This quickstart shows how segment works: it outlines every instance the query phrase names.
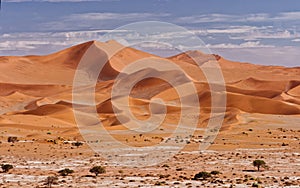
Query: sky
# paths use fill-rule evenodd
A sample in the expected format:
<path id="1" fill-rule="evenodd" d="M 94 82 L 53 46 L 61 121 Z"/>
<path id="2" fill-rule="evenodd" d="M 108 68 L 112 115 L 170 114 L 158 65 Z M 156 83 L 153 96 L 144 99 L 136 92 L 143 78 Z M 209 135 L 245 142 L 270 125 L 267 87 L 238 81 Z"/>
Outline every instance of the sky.
<path id="1" fill-rule="evenodd" d="M 102 37 L 115 29 L 134 22 L 149 21 L 157 21 L 170 23 L 183 27 L 201 39 L 207 48 L 213 53 L 218 54 L 228 59 L 236 61 L 267 65 L 300 66 L 300 0 L 294 0 L 206 0 L 100 0 L 96 1 L 88 0 L 2 0 L 2 8 L 0 12 L 0 55 L 41 55 L 51 53 L 81 43 L 92 40 L 106 40 Z M 157 52 L 163 55 L 161 45 L 151 45 L 153 53 Z M 172 32 L 159 36 L 163 38 L 167 36 L 175 40 L 178 33 Z M 118 36 L 126 35 L 133 37 L 143 37 L 119 31 Z M 189 50 L 187 47 L 181 50 Z M 158 44 L 161 39 L 157 38 Z"/>

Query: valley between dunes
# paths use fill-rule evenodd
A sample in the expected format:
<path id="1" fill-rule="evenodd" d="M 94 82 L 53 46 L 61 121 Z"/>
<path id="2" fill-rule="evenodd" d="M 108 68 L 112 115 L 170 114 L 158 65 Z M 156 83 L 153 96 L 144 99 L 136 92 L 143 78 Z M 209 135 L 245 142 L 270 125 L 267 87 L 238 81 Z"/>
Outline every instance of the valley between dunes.
<path id="1" fill-rule="evenodd" d="M 188 186 L 203 186 L 202 182 L 189 180 L 196 172 L 204 170 L 223 170 L 222 180 L 225 184 L 208 182 L 206 187 L 239 184 L 239 179 L 247 175 L 260 178 L 266 186 L 287 186 L 287 180 L 293 185 L 300 184 L 300 82 L 300 67 L 265 66 L 231 61 L 217 55 L 205 54 L 199 51 L 190 51 L 166 58 L 159 57 L 130 47 L 124 47 L 116 41 L 99 42 L 90 41 L 55 53 L 43 56 L 0 56 L 0 147 L 1 163 L 15 163 L 16 167 L 8 174 L 0 174 L 0 187 L 23 187 L 42 186 L 42 179 L 53 174 L 63 166 L 75 169 L 75 175 L 61 183 L 62 187 L 69 185 L 75 187 L 136 186 L 141 185 L 150 186 L 163 180 L 166 185 L 177 187 Z M 152 146 L 165 141 L 172 132 L 180 120 L 180 96 L 169 83 L 161 79 L 151 77 L 137 82 L 130 93 L 127 107 L 137 119 L 147 121 L 151 116 L 149 105 L 156 97 L 166 102 L 166 115 L 161 124 L 153 131 L 148 133 L 132 132 L 119 134 L 119 131 L 126 131 L 127 127 L 119 121 L 116 113 L 123 113 L 113 108 L 111 95 L 115 79 L 125 67 L 140 59 L 154 58 L 159 61 L 168 61 L 185 71 L 184 75 L 195 85 L 196 93 L 186 93 L 185 97 L 196 96 L 200 105 L 196 127 L 196 131 L 187 138 L 181 138 L 186 144 L 181 152 L 165 162 L 171 167 L 167 170 L 159 164 L 136 171 L 134 167 L 121 167 L 108 164 L 103 156 L 99 155 L 92 150 L 81 135 L 75 120 L 73 105 L 83 105 L 74 103 L 74 77 L 80 61 L 88 49 L 97 49 L 102 48 L 107 52 L 122 49 L 111 57 L 102 54 L 103 60 L 109 59 L 97 77 L 96 86 L 82 84 L 78 89 L 80 95 L 89 95 L 88 91 L 94 90 L 94 99 L 97 116 L 104 127 L 116 140 L 130 146 L 137 147 Z M 206 76 L 194 61 L 208 68 L 212 62 L 218 62 L 223 75 L 226 91 L 225 106 L 212 106 L 212 96 L 216 93 L 207 81 Z M 224 108 L 224 119 L 218 135 L 206 151 L 198 151 L 203 138 L 203 132 L 210 119 L 217 118 L 218 114 L 211 113 L 217 107 Z M 173 80 L 180 87 L 187 83 L 181 79 L 182 73 L 175 71 L 162 71 L 149 68 L 128 76 L 128 80 L 138 80 L 141 75 L 152 74 L 162 76 L 168 80 Z M 107 174 L 103 175 L 101 181 L 85 178 L 77 179 L 87 173 L 91 164 L 100 164 L 107 167 Z M 251 168 L 252 159 L 263 157 L 271 167 L 269 171 L 251 173 L 242 171 Z M 164 114 L 160 105 L 156 104 L 153 109 L 156 114 Z M 7 142 L 8 137 L 17 137 L 19 141 L 12 144 Z M 83 146 L 75 147 L 70 143 L 78 141 L 83 142 Z M 162 174 L 171 174 L 170 178 L 156 178 Z M 85 127 L 93 126 L 94 122 L 86 121 Z M 280 180 L 288 175 L 290 179 Z M 248 182 L 240 182 L 246 186 Z M 84 115 L 89 116 L 88 112 Z"/>

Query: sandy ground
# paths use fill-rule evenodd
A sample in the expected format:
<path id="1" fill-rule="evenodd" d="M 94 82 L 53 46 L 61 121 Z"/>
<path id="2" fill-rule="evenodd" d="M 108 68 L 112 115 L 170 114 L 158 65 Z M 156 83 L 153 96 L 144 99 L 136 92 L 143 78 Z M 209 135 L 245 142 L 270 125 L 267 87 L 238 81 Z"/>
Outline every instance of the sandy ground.
<path id="1" fill-rule="evenodd" d="M 44 180 L 49 176 L 58 176 L 58 184 L 52 187 L 175 187 L 251 187 L 254 182 L 263 187 L 297 187 L 300 183 L 300 150 L 299 146 L 300 138 L 299 117 L 253 114 L 243 114 L 242 118 L 247 119 L 248 123 L 242 124 L 231 129 L 223 131 L 219 134 L 213 145 L 207 150 L 201 151 L 197 150 L 200 135 L 195 135 L 190 139 L 191 143 L 186 145 L 186 148 L 171 158 L 155 166 L 145 167 L 134 166 L 130 167 L 125 167 L 110 164 L 101 154 L 95 153 L 86 143 L 78 147 L 71 145 L 72 138 L 60 138 L 52 134 L 48 140 L 20 140 L 15 143 L 7 143 L 7 134 L 2 132 L 1 141 L 1 162 L 12 164 L 15 168 L 7 173 L 0 173 L 0 181 L 1 187 L 45 187 Z M 216 170 L 222 173 L 206 180 L 193 180 L 194 175 L 201 171 L 212 171 Z M 263 159 L 269 167 L 259 172 L 251 165 L 254 159 Z M 95 177 L 89 171 L 90 167 L 100 165 L 106 167 L 106 173 Z M 68 167 L 76 172 L 66 177 L 59 176 L 58 171 Z M 135 139 L 128 137 L 128 141 L 134 145 Z M 142 143 L 142 138 L 137 142 Z M 63 142 L 69 140 L 71 142 Z"/>

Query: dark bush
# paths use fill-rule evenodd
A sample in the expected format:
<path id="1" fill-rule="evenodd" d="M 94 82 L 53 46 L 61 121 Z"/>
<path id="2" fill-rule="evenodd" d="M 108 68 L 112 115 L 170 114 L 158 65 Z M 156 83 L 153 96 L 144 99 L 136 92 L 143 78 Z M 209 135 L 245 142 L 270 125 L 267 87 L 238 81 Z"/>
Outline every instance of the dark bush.
<path id="1" fill-rule="evenodd" d="M 53 184 L 58 184 L 58 178 L 55 176 L 48 176 L 45 180 L 45 184 L 50 188 L 51 188 Z"/>
<path id="2" fill-rule="evenodd" d="M 78 147 L 84 145 L 82 144 L 84 143 L 80 142 L 76 141 L 78 142 L 72 143 L 72 145 Z"/>
<path id="3" fill-rule="evenodd" d="M 213 175 L 217 175 L 222 173 L 218 171 L 217 171 L 211 171 L 210 174 Z"/>
<path id="4" fill-rule="evenodd" d="M 74 171 L 70 169 L 66 168 L 57 172 L 62 176 L 68 176 L 70 174 L 74 173 Z"/>
<path id="5" fill-rule="evenodd" d="M 261 160 L 254 160 L 253 162 L 253 166 L 256 167 L 257 167 L 258 171 L 260 171 L 260 167 L 265 167 L 266 165 L 265 161 Z"/>
<path id="6" fill-rule="evenodd" d="M 100 174 L 101 174 L 106 172 L 105 168 L 101 166 L 96 166 L 92 167 L 89 171 L 89 172 L 94 173 L 97 177 L 99 173 Z"/>
<path id="7" fill-rule="evenodd" d="M 10 137 L 12 136 L 8 137 L 8 142 L 12 142 L 13 143 L 18 141 L 17 138 L 18 137 Z"/>
<path id="8" fill-rule="evenodd" d="M 204 171 L 200 172 L 196 174 L 195 173 L 194 180 L 203 179 L 205 180 L 206 179 L 212 176 L 211 175 L 211 174 L 207 172 Z"/>
<path id="9" fill-rule="evenodd" d="M 1 167 L 4 173 L 5 172 L 6 173 L 7 172 L 12 169 L 13 169 L 13 166 L 9 164 L 2 164 Z"/>

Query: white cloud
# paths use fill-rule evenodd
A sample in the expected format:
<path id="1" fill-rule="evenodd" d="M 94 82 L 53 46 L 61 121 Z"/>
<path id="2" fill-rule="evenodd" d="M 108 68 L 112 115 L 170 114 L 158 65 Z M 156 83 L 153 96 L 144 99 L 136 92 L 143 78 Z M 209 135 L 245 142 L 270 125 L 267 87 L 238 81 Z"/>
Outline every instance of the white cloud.
<path id="1" fill-rule="evenodd" d="M 299 67 L 299 55 L 300 47 L 272 47 L 268 48 L 239 48 L 225 49 L 227 48 L 219 49 L 214 49 L 213 52 L 219 54 L 228 59 L 236 61 L 253 63 L 257 64 L 266 65 L 279 65 L 291 67 Z"/>
<path id="2" fill-rule="evenodd" d="M 254 42 L 250 41 L 248 42 L 247 42 L 239 44 L 226 43 L 216 44 L 207 44 L 207 47 L 210 48 L 219 48 L 226 49 L 230 48 L 228 49 L 239 48 L 264 48 L 275 47 L 271 45 L 265 45 L 260 43 L 260 41 L 256 41 Z"/>
<path id="3" fill-rule="evenodd" d="M 260 13 L 256 14 L 249 14 L 240 16 L 240 18 L 237 18 L 237 21 L 244 21 L 257 22 L 261 22 L 266 21 L 270 19 L 272 19 L 269 14 L 263 13 Z"/>
<path id="4" fill-rule="evenodd" d="M 279 13 L 279 15 L 275 16 L 274 19 L 277 20 L 298 20 L 296 21 L 300 20 L 300 11 L 296 12 L 287 12 Z"/>
<path id="5" fill-rule="evenodd" d="M 294 28 L 287 30 L 289 29 L 281 28 L 276 28 L 273 26 L 246 26 L 240 25 L 242 26 L 235 25 L 237 26 L 225 26 L 217 28 L 208 29 L 196 30 L 192 30 L 192 32 L 200 36 L 224 36 L 223 38 L 230 37 L 228 38 L 234 40 L 255 41 L 263 39 L 296 39 L 300 37 L 300 35 L 299 31 Z"/>
<path id="6" fill-rule="evenodd" d="M 126 20 L 139 19 L 153 17 L 160 17 L 169 16 L 169 14 L 161 14 L 143 13 L 87 13 L 83 14 L 73 14 L 69 16 L 64 19 L 66 21 L 81 21 L 79 20 L 86 21 L 91 21 L 95 20 L 99 21 L 108 20 Z"/>
<path id="7" fill-rule="evenodd" d="M 17 50 L 24 51 L 33 50 L 39 48 L 44 45 L 64 46 L 67 44 L 64 42 L 52 42 L 48 41 L 28 40 L 19 40 L 17 41 L 6 41 L 0 42 L 0 50 L 3 51 L 19 51 Z"/>
<path id="8" fill-rule="evenodd" d="M 170 14 L 164 13 L 160 14 L 148 13 L 121 13 L 99 12 L 90 12 L 92 13 L 73 14 L 60 18 L 55 21 L 44 23 L 40 26 L 45 30 L 76 30 L 102 28 L 112 27 L 112 24 L 116 26 L 122 24 L 122 25 L 127 22 L 143 21 L 148 20 L 154 20 L 159 18 L 166 17 L 170 16 Z"/>
<path id="9" fill-rule="evenodd" d="M 95 39 L 97 35 L 96 31 L 91 32 L 85 31 L 80 32 L 69 32 L 51 33 L 47 32 L 43 33 L 38 32 L 32 33 L 16 33 L 4 34 L 0 35 L 0 55 L 18 55 L 39 54 L 46 54 L 57 51 L 57 50 L 72 46 L 73 45 Z"/>
<path id="10" fill-rule="evenodd" d="M 207 14 L 205 15 L 198 15 L 182 17 L 177 18 L 175 21 L 179 23 L 203 23 L 220 22 L 226 22 L 232 20 L 236 18 L 236 16 L 223 14 Z"/>
<path id="11" fill-rule="evenodd" d="M 251 32 L 255 30 L 261 29 L 261 28 L 254 26 L 231 26 L 227 28 L 217 29 L 207 29 L 207 33 L 214 34 L 237 34 Z"/>
<path id="12" fill-rule="evenodd" d="M 300 35 L 296 32 L 293 32 L 286 30 L 281 31 L 269 29 L 265 29 L 267 30 L 254 30 L 250 32 L 245 33 L 241 35 L 232 35 L 231 34 L 230 39 L 238 39 L 249 40 L 266 39 L 289 39 L 296 38 Z"/>
<path id="13" fill-rule="evenodd" d="M 197 15 L 181 17 L 177 18 L 175 21 L 179 23 L 191 23 L 189 24 L 196 23 L 202 23 L 223 22 L 265 22 L 280 21 L 295 20 L 299 20 L 300 18 L 300 11 L 298 12 L 283 12 L 278 14 L 274 16 L 271 15 L 266 13 L 248 14 L 241 15 L 225 14 L 211 14 Z"/>
<path id="14" fill-rule="evenodd" d="M 244 26 L 238 27 L 228 26 L 230 27 L 222 28 L 204 29 L 195 30 L 197 29 L 191 30 L 189 30 L 193 33 L 197 35 L 201 35 L 216 34 L 236 34 L 249 32 L 257 28 L 257 27 L 248 26 Z"/>
<path id="15" fill-rule="evenodd" d="M 142 43 L 135 45 L 138 47 L 148 49 L 146 48 L 151 49 L 157 49 L 166 50 L 173 49 L 173 46 L 169 44 L 165 43 L 153 42 L 144 42 L 146 43 Z"/>

